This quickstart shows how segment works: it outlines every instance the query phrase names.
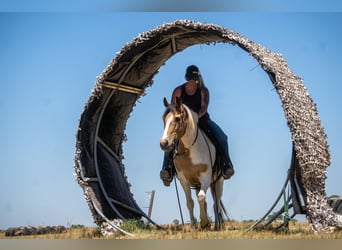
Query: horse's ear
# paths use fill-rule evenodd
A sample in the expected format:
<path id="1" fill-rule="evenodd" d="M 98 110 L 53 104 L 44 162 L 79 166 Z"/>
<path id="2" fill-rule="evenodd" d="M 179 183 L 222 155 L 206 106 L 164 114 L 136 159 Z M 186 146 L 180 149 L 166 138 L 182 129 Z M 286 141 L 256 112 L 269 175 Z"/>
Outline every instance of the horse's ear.
<path id="1" fill-rule="evenodd" d="M 177 111 L 182 112 L 183 111 L 182 102 L 182 101 L 180 97 L 176 97 L 176 107 Z"/>
<path id="2" fill-rule="evenodd" d="M 167 101 L 166 97 L 164 97 L 163 102 L 165 107 L 167 107 L 171 104 Z"/>
<path id="3" fill-rule="evenodd" d="M 182 103 L 182 101 L 180 97 L 176 97 L 176 103 L 177 107 L 181 107 Z"/>

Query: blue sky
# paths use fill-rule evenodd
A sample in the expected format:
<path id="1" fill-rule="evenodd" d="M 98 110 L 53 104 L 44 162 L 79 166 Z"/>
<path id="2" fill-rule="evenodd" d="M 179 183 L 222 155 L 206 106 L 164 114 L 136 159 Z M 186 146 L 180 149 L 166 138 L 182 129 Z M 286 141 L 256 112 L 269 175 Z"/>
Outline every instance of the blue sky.
<path id="1" fill-rule="evenodd" d="M 61 11 L 73 12 L 88 11 L 188 11 L 192 12 L 197 11 L 313 11 L 317 12 L 332 11 L 340 11 L 342 6 L 341 1 L 337 0 L 303 0 L 299 1 L 295 0 L 289 0 L 285 1 L 281 0 L 189 0 L 185 1 L 181 0 L 128 0 L 124 1 L 102 0 L 92 1 L 94 0 L 62 0 L 56 1 L 52 0 L 48 1 L 44 0 L 2 0 L 0 7 L 1 11 L 46 11 L 50 12 Z"/>
<path id="2" fill-rule="evenodd" d="M 167 22 L 179 19 L 188 19 L 217 24 L 238 32 L 273 51 L 282 54 L 293 71 L 300 76 L 317 106 L 321 120 L 327 134 L 332 160 L 327 172 L 326 189 L 328 195 L 337 194 L 342 195 L 341 178 L 342 153 L 341 82 L 340 77 L 342 53 L 340 47 L 342 40 L 340 29 L 342 18 L 341 13 L 290 13 L 216 12 L 201 13 L 89 12 L 68 12 L 46 13 L 21 12 L 17 13 L 0 13 L 0 82 L 1 86 L 0 111 L 2 117 L 0 125 L 0 166 L 2 174 L 0 202 L 0 229 L 23 225 L 66 225 L 75 224 L 94 225 L 92 217 L 74 174 L 73 163 L 75 148 L 75 136 L 80 115 L 98 76 L 121 48 L 139 34 Z M 224 44 L 191 46 L 168 60 L 155 77 L 153 85 L 146 90 L 147 95 L 141 98 L 128 120 L 126 132 L 128 139 L 124 146 L 126 173 L 132 185 L 132 191 L 137 202 L 144 210 L 150 200 L 146 192 L 156 190 L 152 219 L 159 223 L 170 223 L 175 219 L 180 219 L 174 186 L 165 188 L 159 178 L 163 154 L 159 147 L 159 140 L 162 134 L 163 96 L 170 98 L 173 88 L 183 82 L 185 69 L 189 64 L 197 64 L 211 93 L 209 112 L 213 120 L 217 122 L 229 136 L 230 154 L 236 170 L 235 176 L 224 184 L 223 202 L 233 218 L 239 220 L 260 218 L 274 202 L 285 180 L 291 157 L 291 139 L 279 98 L 266 74 L 253 58 L 236 46 Z M 188 218 L 183 197 L 182 202 L 185 222 Z M 213 216 L 209 192 L 209 215 Z"/>

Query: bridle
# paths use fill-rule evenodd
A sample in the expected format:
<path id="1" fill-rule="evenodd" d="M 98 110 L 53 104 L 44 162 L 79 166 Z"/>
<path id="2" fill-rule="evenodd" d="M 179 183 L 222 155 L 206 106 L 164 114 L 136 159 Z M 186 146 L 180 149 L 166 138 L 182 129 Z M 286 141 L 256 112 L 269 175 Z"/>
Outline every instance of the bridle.
<path id="1" fill-rule="evenodd" d="M 184 134 L 181 136 L 179 136 L 180 133 L 173 132 L 177 135 L 177 138 L 174 143 L 173 146 L 173 152 L 174 150 L 173 158 L 175 158 L 180 155 L 187 153 L 196 142 L 198 137 L 199 129 L 198 125 L 197 124 L 196 130 L 196 134 L 194 139 L 190 146 L 187 148 L 185 148 L 184 152 L 178 152 L 178 148 L 180 139 Z M 187 126 L 187 122 L 185 118 L 183 117 L 188 117 L 187 111 L 183 108 L 183 110 L 179 111 L 180 113 L 180 123 L 181 121 L 180 129 L 178 130 L 182 131 L 185 131 Z M 183 133 L 185 132 L 181 132 Z"/>
<path id="2" fill-rule="evenodd" d="M 178 150 L 179 142 L 180 138 L 178 138 L 176 142 L 174 144 L 174 150 L 173 159 L 174 159 L 178 156 L 184 155 L 185 154 L 189 152 L 192 147 L 196 142 L 198 138 L 200 128 L 199 127 L 197 123 L 196 130 L 196 134 L 194 139 L 190 146 L 183 151 L 184 152 L 179 152 Z M 210 147 L 208 142 L 205 136 L 204 139 L 208 148 L 210 159 L 210 161 L 213 165 L 214 163 L 211 156 Z M 203 131 L 200 132 L 203 133 Z"/>
<path id="3" fill-rule="evenodd" d="M 196 142 L 198 138 L 200 127 L 199 129 L 198 123 L 196 129 L 196 134 L 190 146 L 186 148 L 185 149 L 182 153 L 178 151 L 179 147 L 179 143 L 181 137 L 183 137 L 178 135 L 181 133 L 173 132 L 176 136 L 176 138 L 173 144 L 173 159 L 174 159 L 178 156 L 184 155 L 185 154 L 189 152 L 192 147 Z M 187 124 L 187 123 L 184 118 L 188 116 L 188 114 L 184 114 L 183 112 L 187 113 L 185 112 L 187 112 L 184 108 L 184 111 L 180 111 L 181 114 L 180 117 L 182 123 L 180 127 L 180 131 L 185 131 Z M 205 137 L 204 136 L 209 152 L 210 158 L 210 162 L 212 162 L 209 143 Z M 203 133 L 203 131 L 200 132 Z"/>
<path id="4" fill-rule="evenodd" d="M 178 152 L 179 139 L 178 141 L 177 139 L 177 141 L 174 145 L 174 158 L 175 158 L 180 155 L 182 155 L 188 152 L 195 143 L 197 140 L 199 131 L 199 127 L 197 125 L 196 134 L 196 135 L 191 145 L 187 148 L 185 148 L 184 152 Z"/>

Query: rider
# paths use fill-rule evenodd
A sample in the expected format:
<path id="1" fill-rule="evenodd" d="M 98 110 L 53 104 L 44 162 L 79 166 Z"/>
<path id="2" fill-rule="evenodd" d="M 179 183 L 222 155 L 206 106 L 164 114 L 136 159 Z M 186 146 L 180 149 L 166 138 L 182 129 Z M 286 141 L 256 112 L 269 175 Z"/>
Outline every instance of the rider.
<path id="1" fill-rule="evenodd" d="M 209 103 L 209 92 L 203 81 L 200 73 L 198 67 L 194 65 L 187 66 L 185 77 L 186 81 L 187 82 L 175 88 L 172 94 L 171 102 L 175 104 L 176 97 L 180 97 L 181 101 L 199 115 L 199 126 L 212 141 L 214 144 L 219 154 L 221 160 L 222 174 L 225 179 L 229 179 L 234 173 L 233 166 L 228 153 L 228 140 L 227 136 L 215 122 L 211 120 L 207 111 Z M 165 186 L 169 186 L 173 178 L 175 171 L 173 163 L 173 151 L 169 152 L 165 152 L 162 169 L 160 172 L 160 176 Z"/>

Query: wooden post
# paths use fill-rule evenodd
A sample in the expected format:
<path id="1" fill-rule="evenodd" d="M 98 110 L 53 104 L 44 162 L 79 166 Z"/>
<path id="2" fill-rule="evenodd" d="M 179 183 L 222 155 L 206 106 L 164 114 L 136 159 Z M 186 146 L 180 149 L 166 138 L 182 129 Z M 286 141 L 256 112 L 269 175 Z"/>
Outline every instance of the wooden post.
<path id="1" fill-rule="evenodd" d="M 153 204 L 155 192 L 155 190 L 152 190 L 151 194 L 150 192 L 150 201 L 148 209 L 148 217 L 151 218 L 151 216 Z"/>

